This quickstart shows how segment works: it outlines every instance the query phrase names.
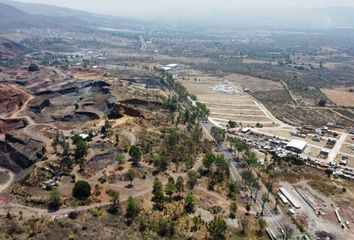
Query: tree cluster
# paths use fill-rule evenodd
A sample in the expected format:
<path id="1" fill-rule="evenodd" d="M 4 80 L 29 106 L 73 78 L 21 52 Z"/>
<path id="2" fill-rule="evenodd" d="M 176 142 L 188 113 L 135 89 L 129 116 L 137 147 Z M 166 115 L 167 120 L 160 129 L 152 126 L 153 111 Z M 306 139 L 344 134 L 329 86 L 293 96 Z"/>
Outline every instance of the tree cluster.
<path id="1" fill-rule="evenodd" d="M 230 171 L 229 169 L 229 165 L 226 159 L 225 159 L 223 155 L 214 155 L 216 154 L 210 152 L 205 155 L 203 159 L 203 165 L 206 170 L 207 171 L 202 171 L 202 175 L 206 175 L 209 179 L 208 188 L 209 190 L 213 190 L 216 184 L 218 184 L 223 182 L 229 178 Z"/>

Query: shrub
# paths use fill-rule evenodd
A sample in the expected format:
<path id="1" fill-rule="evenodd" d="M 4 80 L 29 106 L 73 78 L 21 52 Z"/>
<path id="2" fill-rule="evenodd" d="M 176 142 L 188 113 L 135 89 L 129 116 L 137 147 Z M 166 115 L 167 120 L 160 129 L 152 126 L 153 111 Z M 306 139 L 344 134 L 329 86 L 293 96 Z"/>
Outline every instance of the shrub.
<path id="1" fill-rule="evenodd" d="M 85 181 L 79 181 L 75 183 L 72 193 L 72 195 L 76 198 L 80 200 L 86 200 L 91 194 L 91 187 L 89 183 Z"/>

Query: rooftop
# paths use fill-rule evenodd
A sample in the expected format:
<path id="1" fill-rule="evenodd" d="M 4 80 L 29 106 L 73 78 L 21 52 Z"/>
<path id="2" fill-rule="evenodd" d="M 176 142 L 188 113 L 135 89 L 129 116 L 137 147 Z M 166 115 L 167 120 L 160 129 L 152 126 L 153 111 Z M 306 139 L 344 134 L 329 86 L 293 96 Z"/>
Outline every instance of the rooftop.
<path id="1" fill-rule="evenodd" d="M 307 142 L 295 139 L 292 139 L 287 145 L 287 147 L 289 147 L 303 150 L 304 149 L 306 148 L 307 144 Z"/>

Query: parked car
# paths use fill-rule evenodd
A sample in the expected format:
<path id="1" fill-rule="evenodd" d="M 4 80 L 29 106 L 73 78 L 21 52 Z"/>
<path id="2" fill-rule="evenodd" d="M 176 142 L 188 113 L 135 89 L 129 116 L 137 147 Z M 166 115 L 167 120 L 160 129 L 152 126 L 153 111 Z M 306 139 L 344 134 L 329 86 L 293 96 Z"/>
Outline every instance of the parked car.
<path id="1" fill-rule="evenodd" d="M 340 165 L 346 166 L 348 162 L 348 157 L 344 156 L 342 156 L 340 163 Z"/>

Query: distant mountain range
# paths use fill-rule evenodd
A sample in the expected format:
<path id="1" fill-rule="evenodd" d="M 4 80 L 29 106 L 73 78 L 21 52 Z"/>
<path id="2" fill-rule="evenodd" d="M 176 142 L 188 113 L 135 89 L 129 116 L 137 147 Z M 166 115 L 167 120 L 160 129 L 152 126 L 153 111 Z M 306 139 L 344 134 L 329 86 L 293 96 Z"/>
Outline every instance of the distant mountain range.
<path id="1" fill-rule="evenodd" d="M 10 40 L 0 37 L 0 60 L 4 61 L 5 60 L 17 58 L 19 56 L 21 56 L 27 52 L 28 52 L 28 49 L 27 49 L 21 45 Z"/>
<path id="2" fill-rule="evenodd" d="M 8 31 L 16 28 L 33 27 L 59 27 L 78 30 L 83 29 L 96 29 L 100 27 L 119 29 L 128 29 L 138 31 L 151 27 L 153 25 L 162 25 L 175 24 L 181 26 L 200 27 L 198 26 L 209 27 L 252 28 L 294 29 L 313 29 L 354 28 L 354 8 L 324 8 L 302 9 L 261 9 L 253 8 L 234 10 L 215 10 L 202 13 L 179 9 L 172 9 L 156 13 L 147 13 L 142 16 L 135 16 L 130 19 L 110 16 L 43 4 L 26 3 L 7 0 L 0 0 L 0 31 Z"/>
<path id="3" fill-rule="evenodd" d="M 221 9 L 210 10 L 206 12 L 186 11 L 179 9 L 172 9 L 152 14 L 146 14 L 140 19 L 164 23 L 184 25 L 186 26 L 191 24 L 208 27 L 212 27 L 253 28 L 293 29 L 322 29 L 345 28 L 354 28 L 354 8 L 332 7 L 325 8 L 295 9 L 261 9 L 254 7 L 256 8 L 246 8 L 235 10 L 227 10 Z"/>
<path id="4" fill-rule="evenodd" d="M 42 4 L 27 3 L 5 0 L 0 0 L 0 31 L 4 32 L 18 28 L 60 28 L 80 30 L 80 29 L 85 30 L 96 29 L 102 27 L 119 29 L 124 28 L 139 30 L 144 26 L 143 22 L 134 20 L 109 16 L 92 13 L 60 7 Z"/>
<path id="5" fill-rule="evenodd" d="M 19 28 L 40 28 L 53 27 L 58 28 L 56 27 L 67 28 L 80 28 L 85 26 L 86 22 L 73 16 L 63 17 L 59 17 L 30 14 L 22 11 L 12 6 L 6 4 L 0 3 L 0 31 L 5 31 L 14 29 Z"/>

